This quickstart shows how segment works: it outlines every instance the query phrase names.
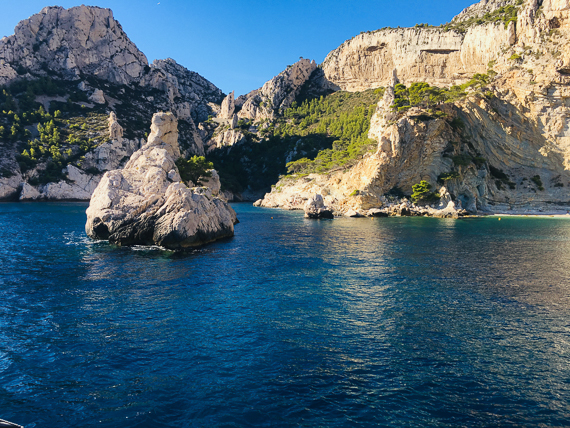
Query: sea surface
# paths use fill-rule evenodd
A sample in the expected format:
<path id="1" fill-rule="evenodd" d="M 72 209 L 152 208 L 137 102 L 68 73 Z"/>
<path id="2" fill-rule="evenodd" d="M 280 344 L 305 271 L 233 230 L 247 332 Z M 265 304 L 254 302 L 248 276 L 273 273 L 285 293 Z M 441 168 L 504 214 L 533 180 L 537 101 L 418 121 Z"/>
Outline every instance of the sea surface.
<path id="1" fill-rule="evenodd" d="M 255 208 L 243 203 L 234 205 L 240 220 L 234 237 L 188 253 L 176 253 L 148 247 L 122 248 L 88 239 L 84 232 L 86 203 L 0 203 L 0 417 L 30 428 L 84 427 L 570 427 L 570 218 L 478 218 L 461 220 L 417 218 L 305 220 L 301 213 Z"/>

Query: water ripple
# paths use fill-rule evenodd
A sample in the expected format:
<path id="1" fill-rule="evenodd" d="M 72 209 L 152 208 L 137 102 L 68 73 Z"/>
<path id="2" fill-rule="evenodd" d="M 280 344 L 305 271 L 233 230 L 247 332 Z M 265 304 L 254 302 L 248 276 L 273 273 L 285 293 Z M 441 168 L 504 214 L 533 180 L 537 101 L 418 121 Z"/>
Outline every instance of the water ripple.
<path id="1" fill-rule="evenodd" d="M 569 426 L 570 416 L 570 223 L 567 219 L 491 218 L 462 221 L 413 218 L 306 221 L 301 214 L 236 206 L 240 219 L 234 238 L 182 254 L 155 247 L 120 248 L 84 237 L 85 204 L 0 204 L 0 417 L 31 427 L 140 427 L 389 426 L 422 427 Z"/>

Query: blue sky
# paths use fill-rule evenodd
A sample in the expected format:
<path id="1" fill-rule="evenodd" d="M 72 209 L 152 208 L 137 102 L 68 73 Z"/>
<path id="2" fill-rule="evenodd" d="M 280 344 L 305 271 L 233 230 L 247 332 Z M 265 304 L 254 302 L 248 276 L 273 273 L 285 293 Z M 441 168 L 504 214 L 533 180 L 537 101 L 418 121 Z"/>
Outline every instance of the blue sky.
<path id="1" fill-rule="evenodd" d="M 421 23 L 436 25 L 447 22 L 464 8 L 477 0 L 298 0 L 257 0 L 247 1 L 213 0 L 83 0 L 86 4 L 111 8 L 129 37 L 146 55 L 149 61 L 170 57 L 191 70 L 198 72 L 226 92 L 235 90 L 237 96 L 259 87 L 265 82 L 302 57 L 322 62 L 327 54 L 348 39 L 361 32 L 387 27 L 406 27 Z M 13 1 L 3 0 L 0 22 L 0 37 L 11 35 L 16 24 L 49 4 L 44 0 L 29 0 Z M 59 5 L 67 8 L 81 4 L 81 1 L 60 0 Z"/>

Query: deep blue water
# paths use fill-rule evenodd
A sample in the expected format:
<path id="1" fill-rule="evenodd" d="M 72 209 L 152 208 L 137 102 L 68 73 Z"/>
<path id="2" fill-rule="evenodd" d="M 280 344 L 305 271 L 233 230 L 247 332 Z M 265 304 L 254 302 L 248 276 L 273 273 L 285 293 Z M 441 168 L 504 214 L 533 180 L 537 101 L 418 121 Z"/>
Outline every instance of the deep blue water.
<path id="1" fill-rule="evenodd" d="M 570 426 L 570 219 L 490 218 L 457 221 L 419 218 L 304 220 L 301 213 L 278 211 L 235 205 L 241 223 L 236 226 L 236 236 L 191 253 L 179 254 L 152 248 L 120 248 L 88 240 L 83 232 L 86 204 L 4 204 L 0 204 L 0 417 L 30 427 L 317 427 L 383 426 L 406 427 L 522 427 Z"/>

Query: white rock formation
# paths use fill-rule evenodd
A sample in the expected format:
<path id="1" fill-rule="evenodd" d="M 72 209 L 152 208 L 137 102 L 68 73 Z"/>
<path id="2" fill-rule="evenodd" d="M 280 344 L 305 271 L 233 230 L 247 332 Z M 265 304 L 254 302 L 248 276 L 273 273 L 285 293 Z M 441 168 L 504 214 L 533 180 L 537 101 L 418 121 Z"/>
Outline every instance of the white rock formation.
<path id="1" fill-rule="evenodd" d="M 86 233 L 94 239 L 107 239 L 111 242 L 120 245 L 154 244 L 173 249 L 198 246 L 224 237 L 233 236 L 236 219 L 235 212 L 221 199 L 213 196 L 208 188 L 189 189 L 183 182 L 177 180 L 179 176 L 175 162 L 180 156 L 178 141 L 177 121 L 172 113 L 156 113 L 153 118 L 150 135 L 147 144 L 133 155 L 124 169 L 106 173 L 94 193 L 87 211 Z"/>
<path id="2" fill-rule="evenodd" d="M 191 118 L 200 121 L 205 121 L 212 112 L 211 107 L 208 103 L 215 103 L 219 104 L 223 99 L 223 92 L 213 84 L 199 74 L 189 70 L 178 64 L 174 59 L 168 58 L 164 60 L 156 60 L 150 65 L 149 72 L 141 80 L 141 86 L 148 86 L 166 92 L 168 96 L 168 109 L 174 113 L 178 120 Z"/>
<path id="3" fill-rule="evenodd" d="M 105 104 L 106 102 L 105 96 L 103 91 L 100 89 L 95 89 L 94 91 L 89 98 L 89 100 L 96 104 Z"/>
<path id="4" fill-rule="evenodd" d="M 74 79 L 85 73 L 117 84 L 128 84 L 137 79 L 141 78 L 148 63 L 146 58 L 128 38 L 114 18 L 111 10 L 94 7 L 79 6 L 68 9 L 60 7 L 46 7 L 39 13 L 19 23 L 15 29 L 15 34 L 0 40 L 0 85 L 7 84 L 16 77 L 15 70 L 8 64 L 17 64 L 25 69 L 38 74 L 45 74 L 43 67 Z"/>
<path id="5" fill-rule="evenodd" d="M 357 36 L 329 54 L 322 66 L 327 79 L 343 89 L 353 91 L 387 86 L 384 99 L 379 102 L 370 126 L 369 137 L 379 142 L 376 152 L 367 155 L 353 167 L 325 174 L 312 174 L 298 179 L 284 178 L 261 202 L 262 206 L 302 209 L 306 200 L 316 193 L 322 194 L 335 212 L 387 210 L 391 202 L 383 199 L 385 194 L 396 187 L 411 195 L 413 185 L 424 179 L 433 185 L 451 172 L 456 178 L 445 178 L 446 198 L 435 207 L 390 206 L 389 215 L 414 215 L 455 216 L 466 212 L 524 212 L 530 209 L 547 212 L 570 209 L 570 108 L 567 101 L 570 97 L 570 2 L 566 0 L 527 0 L 520 6 L 517 23 L 476 23 L 463 34 L 437 28 L 387 29 Z M 403 84 L 422 81 L 441 86 L 463 83 L 477 73 L 487 74 L 490 67 L 495 72 L 488 74 L 489 83 L 459 101 L 442 105 L 439 117 L 425 111 L 411 109 L 405 113 L 392 112 L 394 71 Z M 485 0 L 466 11 L 460 19 L 478 16 L 507 4 L 499 0 Z M 358 196 L 350 196 L 358 188 Z M 455 158 L 465 156 L 466 162 Z"/>
<path id="6" fill-rule="evenodd" d="M 89 200 L 100 180 L 101 176 L 88 174 L 72 165 L 68 165 L 64 171 L 68 179 L 55 183 L 49 183 L 40 187 L 41 195 L 41 199 L 54 200 Z"/>
<path id="7" fill-rule="evenodd" d="M 41 194 L 38 190 L 38 189 L 31 185 L 26 182 L 23 182 L 21 192 L 19 198 L 20 201 L 32 201 L 37 200 L 41 198 Z"/>
<path id="8" fill-rule="evenodd" d="M 109 122 L 109 136 L 111 140 L 115 140 L 119 142 L 121 142 L 123 135 L 123 129 L 119 123 L 118 123 L 116 115 L 114 112 L 111 112 L 108 120 Z"/>
<path id="9" fill-rule="evenodd" d="M 245 135 L 238 129 L 226 129 L 215 133 L 212 137 L 208 142 L 208 146 L 206 151 L 209 152 L 217 148 L 220 148 L 228 146 L 232 146 L 246 141 Z"/>
<path id="10" fill-rule="evenodd" d="M 234 90 L 231 93 L 226 96 L 221 105 L 221 109 L 218 117 L 221 119 L 232 119 L 234 114 L 235 108 Z"/>
<path id="11" fill-rule="evenodd" d="M 265 83 L 261 89 L 253 91 L 246 95 L 239 97 L 236 101 L 236 106 L 242 107 L 237 116 L 241 118 L 250 119 L 254 121 L 262 119 L 274 118 L 277 112 L 284 110 L 289 108 L 299 93 L 303 85 L 309 78 L 317 66 L 315 62 L 307 59 L 302 59 L 292 65 L 269 81 Z"/>
<path id="12" fill-rule="evenodd" d="M 0 177 L 0 201 L 7 200 L 17 199 L 20 189 L 23 177 L 19 172 L 9 177 Z"/>
<path id="13" fill-rule="evenodd" d="M 491 23 L 470 28 L 465 35 L 452 31 L 445 31 L 441 28 L 408 28 L 379 30 L 371 33 L 363 33 L 346 42 L 326 56 L 322 66 L 327 80 L 347 91 L 359 91 L 386 86 L 390 81 L 393 70 L 397 69 L 399 80 L 406 85 L 414 82 L 423 81 L 440 86 L 448 86 L 465 82 L 476 73 L 486 73 L 490 61 L 495 60 L 502 50 L 508 48 L 511 44 L 512 35 L 502 23 Z"/>
<path id="14" fill-rule="evenodd" d="M 213 169 L 208 171 L 211 175 L 211 176 L 204 179 L 202 179 L 203 186 L 209 188 L 213 196 L 218 196 L 220 195 L 221 185 L 220 178 L 218 172 Z"/>
<path id="15" fill-rule="evenodd" d="M 322 218 L 330 219 L 334 219 L 333 211 L 325 206 L 323 198 L 320 194 L 316 194 L 307 201 L 304 207 L 305 217 L 315 219 L 324 219 Z"/>

